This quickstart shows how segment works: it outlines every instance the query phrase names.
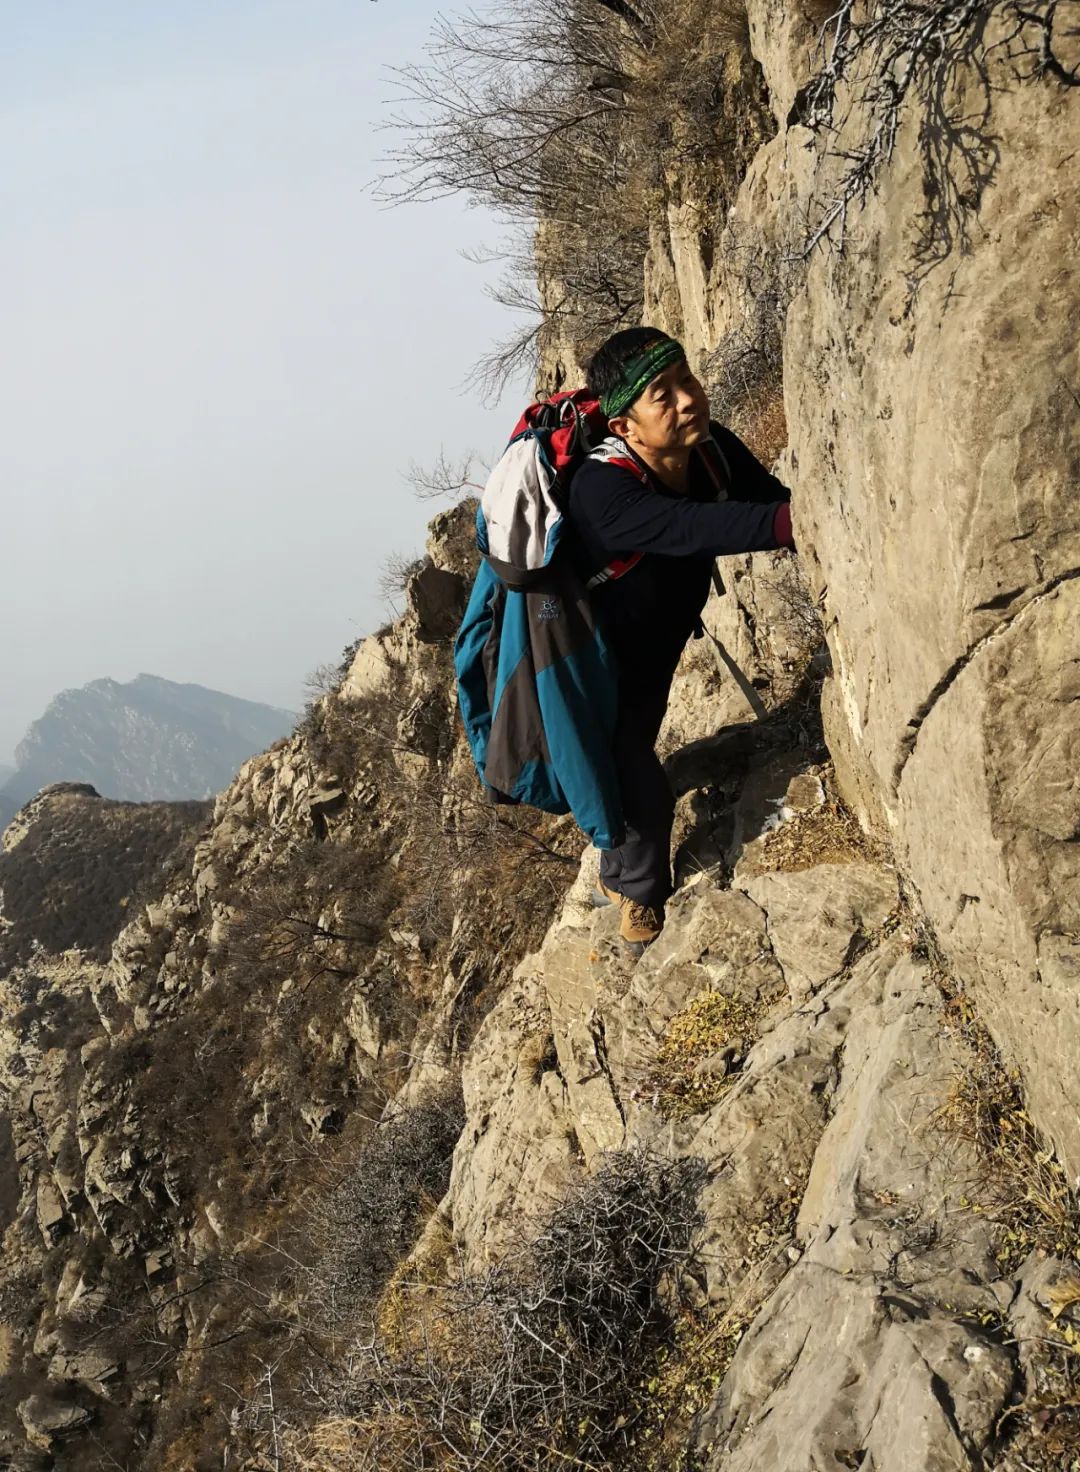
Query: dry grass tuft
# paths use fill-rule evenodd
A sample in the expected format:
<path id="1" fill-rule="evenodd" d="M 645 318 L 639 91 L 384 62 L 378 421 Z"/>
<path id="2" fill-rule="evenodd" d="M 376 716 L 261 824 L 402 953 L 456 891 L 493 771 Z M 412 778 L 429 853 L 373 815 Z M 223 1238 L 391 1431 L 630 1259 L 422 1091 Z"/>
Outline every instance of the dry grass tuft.
<path id="1" fill-rule="evenodd" d="M 641 1424 L 635 1436 L 634 1472 L 694 1472 L 701 1464 L 694 1451 L 687 1445 L 686 1428 L 711 1404 L 731 1364 L 743 1336 L 752 1321 L 755 1308 L 739 1310 L 733 1309 L 707 1322 L 688 1315 L 679 1323 L 673 1345 L 659 1354 L 654 1372 L 641 1386 Z"/>
<path id="2" fill-rule="evenodd" d="M 1063 1168 L 1038 1133 L 1024 1107 L 1017 1074 L 1008 1070 L 990 1037 L 962 994 L 946 1000 L 969 1046 L 967 1067 L 955 1076 L 950 1093 L 935 1117 L 939 1127 L 973 1145 L 983 1169 L 973 1197 L 960 1203 L 996 1222 L 1000 1236 L 996 1254 L 1003 1271 L 1013 1271 L 1031 1252 L 1037 1250 L 1066 1259 L 1080 1259 L 1080 1207 Z"/>
<path id="3" fill-rule="evenodd" d="M 761 839 L 758 860 L 762 868 L 784 872 L 795 872 L 823 864 L 845 864 L 886 861 L 887 856 L 881 844 L 862 829 L 855 818 L 835 793 L 829 793 L 825 803 L 819 807 L 800 813 Z"/>
<path id="4" fill-rule="evenodd" d="M 640 1088 L 643 1097 L 650 1097 L 654 1107 L 670 1117 L 682 1117 L 708 1109 L 734 1084 L 747 1051 L 756 1039 L 759 1024 L 767 1005 L 760 999 L 748 999 L 710 990 L 701 994 L 670 1021 L 652 1070 Z"/>
<path id="5" fill-rule="evenodd" d="M 711 1463 L 712 1445 L 701 1446 L 694 1436 L 703 1414 L 713 1403 L 748 1328 L 790 1264 L 785 1249 L 789 1245 L 805 1184 L 802 1178 L 794 1182 L 788 1198 L 769 1221 L 767 1240 L 722 1313 L 686 1314 L 677 1323 L 673 1342 L 660 1348 L 650 1373 L 640 1386 L 636 1425 L 628 1467 L 633 1472 L 698 1472 Z"/>
<path id="6" fill-rule="evenodd" d="M 1059 1394 L 1033 1397 L 1007 1410 L 1007 1420 L 1021 1422 L 1019 1434 L 1009 1445 L 1004 1455 L 995 1465 L 999 1472 L 1080 1472 L 1080 1396 L 1063 1392 Z"/>

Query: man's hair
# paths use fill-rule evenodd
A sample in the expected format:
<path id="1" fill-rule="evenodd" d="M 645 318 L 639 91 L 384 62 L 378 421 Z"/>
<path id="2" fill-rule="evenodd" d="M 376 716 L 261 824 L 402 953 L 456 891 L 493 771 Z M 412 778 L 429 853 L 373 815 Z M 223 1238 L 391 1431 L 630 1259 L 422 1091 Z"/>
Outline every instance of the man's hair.
<path id="1" fill-rule="evenodd" d="M 623 330 L 609 337 L 594 354 L 587 367 L 587 383 L 590 391 L 596 398 L 603 398 L 620 386 L 626 365 L 652 343 L 664 339 L 667 335 L 658 329 L 650 327 L 638 327 Z"/>

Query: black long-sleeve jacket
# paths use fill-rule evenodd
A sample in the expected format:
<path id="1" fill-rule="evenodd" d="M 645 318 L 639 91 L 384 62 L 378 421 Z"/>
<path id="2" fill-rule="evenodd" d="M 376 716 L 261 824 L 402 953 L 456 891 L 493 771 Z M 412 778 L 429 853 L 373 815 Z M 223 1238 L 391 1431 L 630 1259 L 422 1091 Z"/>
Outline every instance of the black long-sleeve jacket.
<path id="1" fill-rule="evenodd" d="M 716 557 L 779 547 L 773 528 L 778 509 L 790 500 L 790 491 L 766 469 L 732 430 L 713 422 L 711 432 L 728 472 L 727 499 L 717 499 L 716 486 L 696 455 L 691 458 L 689 491 L 681 496 L 661 484 L 638 459 L 647 479 L 625 467 L 588 457 L 571 480 L 566 514 L 577 545 L 576 557 L 585 578 L 603 566 L 636 552 L 645 554 L 629 572 L 596 588 L 591 598 L 599 623 L 618 657 L 622 679 L 647 689 L 670 678 L 684 645 L 698 627 L 709 590 L 713 562 Z"/>

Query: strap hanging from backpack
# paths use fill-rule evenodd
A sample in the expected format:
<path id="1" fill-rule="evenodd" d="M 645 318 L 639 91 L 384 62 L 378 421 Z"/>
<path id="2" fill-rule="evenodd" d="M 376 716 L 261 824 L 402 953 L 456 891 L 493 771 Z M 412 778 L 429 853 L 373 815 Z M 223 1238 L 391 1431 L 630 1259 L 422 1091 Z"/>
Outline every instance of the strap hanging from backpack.
<path id="1" fill-rule="evenodd" d="M 590 591 L 596 587 L 622 577 L 632 570 L 645 554 L 639 552 L 633 553 L 623 559 L 618 559 L 611 562 L 587 580 L 586 587 Z"/>

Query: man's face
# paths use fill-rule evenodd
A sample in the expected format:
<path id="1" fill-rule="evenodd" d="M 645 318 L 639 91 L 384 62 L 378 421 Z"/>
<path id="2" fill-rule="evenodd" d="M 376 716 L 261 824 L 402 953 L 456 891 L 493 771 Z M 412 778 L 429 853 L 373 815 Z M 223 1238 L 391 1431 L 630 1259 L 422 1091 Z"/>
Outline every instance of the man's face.
<path id="1" fill-rule="evenodd" d="M 688 449 L 709 437 L 709 405 L 705 390 L 684 359 L 672 364 L 651 381 L 624 416 L 612 420 L 610 427 L 633 447 L 662 454 Z"/>

